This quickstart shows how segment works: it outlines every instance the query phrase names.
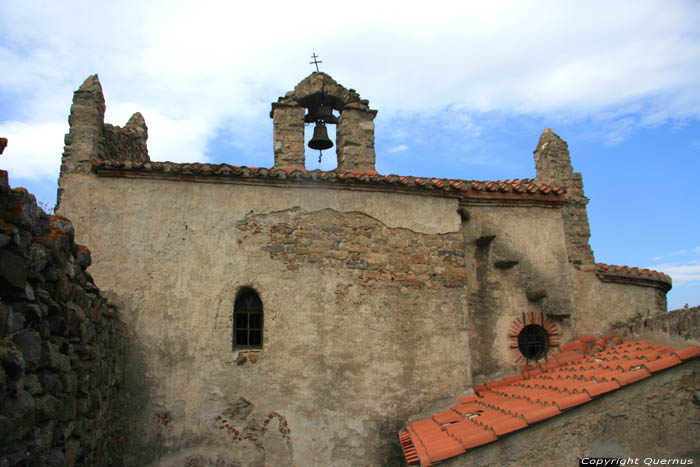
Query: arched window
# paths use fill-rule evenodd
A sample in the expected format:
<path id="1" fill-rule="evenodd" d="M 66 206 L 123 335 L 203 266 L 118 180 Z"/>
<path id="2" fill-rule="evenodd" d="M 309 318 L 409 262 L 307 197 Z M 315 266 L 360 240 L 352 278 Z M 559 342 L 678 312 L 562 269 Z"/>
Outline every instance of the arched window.
<path id="1" fill-rule="evenodd" d="M 233 348 L 254 348 L 262 349 L 263 327 L 263 308 L 262 303 L 259 297 L 254 291 L 248 289 L 241 292 L 235 302 L 233 313 Z"/>

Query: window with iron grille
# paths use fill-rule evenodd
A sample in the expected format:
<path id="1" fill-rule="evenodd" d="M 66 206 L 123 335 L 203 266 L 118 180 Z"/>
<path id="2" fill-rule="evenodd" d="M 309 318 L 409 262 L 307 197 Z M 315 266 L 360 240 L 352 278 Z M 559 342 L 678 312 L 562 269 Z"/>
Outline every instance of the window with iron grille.
<path id="1" fill-rule="evenodd" d="M 549 335 L 545 328 L 536 324 L 529 324 L 522 329 L 518 336 L 518 347 L 522 355 L 528 360 L 537 360 L 545 356 L 549 346 Z"/>
<path id="2" fill-rule="evenodd" d="M 233 319 L 233 349 L 244 348 L 262 349 L 263 319 L 263 308 L 262 303 L 258 295 L 249 289 L 239 295 L 234 304 Z"/>

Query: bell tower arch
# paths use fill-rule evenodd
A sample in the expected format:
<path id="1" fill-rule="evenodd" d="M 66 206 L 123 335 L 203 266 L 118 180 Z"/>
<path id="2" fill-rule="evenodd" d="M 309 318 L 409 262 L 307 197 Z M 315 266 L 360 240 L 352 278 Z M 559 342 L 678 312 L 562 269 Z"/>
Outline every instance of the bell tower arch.
<path id="1" fill-rule="evenodd" d="M 341 171 L 349 170 L 365 172 L 375 172 L 374 127 L 373 121 L 378 111 L 369 108 L 369 101 L 361 98 L 355 90 L 345 88 L 324 72 L 313 72 L 277 101 L 272 103 L 270 116 L 273 120 L 274 168 L 305 168 L 304 127 L 305 117 L 308 123 L 314 112 L 317 112 L 322 103 L 325 108 L 337 111 L 340 115 L 337 121 L 336 139 L 337 169 Z"/>

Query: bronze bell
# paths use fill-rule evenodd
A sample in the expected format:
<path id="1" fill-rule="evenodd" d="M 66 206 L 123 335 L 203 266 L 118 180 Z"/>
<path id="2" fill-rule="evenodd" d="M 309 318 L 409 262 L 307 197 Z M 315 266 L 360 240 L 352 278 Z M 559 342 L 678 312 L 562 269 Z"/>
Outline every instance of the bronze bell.
<path id="1" fill-rule="evenodd" d="M 325 124 L 321 122 L 317 122 L 314 131 L 312 139 L 308 142 L 308 147 L 315 150 L 324 150 L 329 149 L 333 146 L 333 142 L 329 139 L 327 131 Z"/>
<path id="2" fill-rule="evenodd" d="M 338 124 L 338 118 L 333 115 L 333 108 L 322 103 L 319 105 L 315 105 L 309 108 L 309 113 L 305 116 L 304 121 L 306 123 L 312 123 L 322 121 L 323 123 Z"/>

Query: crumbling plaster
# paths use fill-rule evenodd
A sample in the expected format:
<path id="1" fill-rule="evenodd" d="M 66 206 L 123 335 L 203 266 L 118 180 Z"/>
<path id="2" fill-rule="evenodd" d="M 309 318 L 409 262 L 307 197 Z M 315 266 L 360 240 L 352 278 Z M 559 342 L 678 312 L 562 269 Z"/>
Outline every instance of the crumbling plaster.
<path id="1" fill-rule="evenodd" d="M 519 353 L 511 348 L 511 341 L 507 338 L 512 321 L 528 312 L 542 313 L 546 316 L 552 312 L 571 315 L 557 323 L 563 339 L 572 338 L 575 334 L 574 320 L 575 316 L 572 297 L 573 285 L 566 253 L 566 245 L 560 209 L 545 207 L 519 207 L 467 206 L 471 218 L 463 223 L 462 231 L 464 236 L 466 262 L 468 273 L 467 287 L 470 301 L 469 312 L 474 324 L 471 337 L 472 370 L 477 380 L 487 380 L 510 373 Z M 535 301 L 527 299 L 527 290 L 544 289 L 547 296 Z M 512 261 L 517 263 L 510 267 L 495 267 L 498 261 Z M 494 235 L 493 240 L 479 246 L 479 239 Z"/>
<path id="2" fill-rule="evenodd" d="M 513 320 L 529 312 L 553 316 L 562 342 L 592 328 L 607 329 L 632 302 L 633 314 L 651 297 L 650 308 L 666 309 L 662 289 L 600 282 L 594 270 L 581 176 L 573 172 L 566 144 L 549 129 L 544 132 L 535 155 L 539 182 L 561 181 L 569 191 L 565 198 L 511 193 L 502 197 L 473 193 L 415 191 L 374 182 L 370 184 L 324 185 L 308 178 L 283 177 L 303 167 L 303 96 L 317 95 L 328 75 L 314 74 L 273 105 L 275 164 L 281 178 L 198 177 L 183 170 L 178 174 L 144 170 L 103 173 L 91 170 L 89 160 L 115 157 L 128 163 L 147 161 L 145 122 L 137 114 L 124 129 L 103 125 L 104 100 L 97 76 L 90 77 L 76 93 L 62 166 L 58 212 L 74 220 L 76 239 L 93 251 L 92 275 L 103 290 L 109 290 L 125 321 L 129 344 L 125 389 L 131 396 L 122 413 L 134 432 L 124 449 L 131 465 L 178 465 L 196 459 L 253 465 L 262 463 L 301 465 L 391 465 L 401 458 L 394 434 L 410 416 L 433 401 L 463 393 L 469 385 L 512 372 L 518 355 L 511 347 L 510 330 Z M 265 310 L 263 350 L 243 353 L 232 349 L 232 305 L 242 286 L 258 292 Z M 358 130 L 338 168 L 374 172 L 372 111 L 358 95 L 337 85 L 326 90 L 342 108 L 364 112 L 369 120 L 346 127 Z"/>
<path id="3" fill-rule="evenodd" d="M 214 425 L 214 406 L 230 407 L 242 398 L 254 406 L 245 423 L 261 424 L 266 412 L 277 412 L 287 419 L 295 465 L 310 465 L 329 458 L 329 465 L 351 465 L 342 460 L 368 456 L 379 460 L 392 451 L 385 443 L 408 415 L 433 398 L 458 392 L 471 382 L 464 287 L 427 291 L 378 283 L 371 291 L 359 283 L 354 270 L 300 263 L 296 271 L 271 256 L 267 233 L 241 232 L 239 223 L 252 216 L 258 224 L 288 225 L 291 210 L 312 213 L 323 210 L 342 218 L 353 216 L 392 235 L 450 243 L 460 240 L 456 199 L 333 190 L 188 183 L 66 174 L 60 214 L 74 218 L 77 240 L 92 245 L 94 279 L 113 294 L 130 330 L 133 346 L 130 365 L 134 369 L 131 391 L 148 390 L 141 406 L 131 408 L 135 433 L 132 456 L 146 451 L 161 455 L 186 449 L 193 443 L 219 445 L 223 451 L 228 441 Z M 231 350 L 232 304 L 241 286 L 250 286 L 259 293 L 265 308 L 264 346 L 255 363 L 237 364 L 238 353 Z M 153 413 L 169 413 L 173 420 L 166 426 L 157 424 Z"/>

